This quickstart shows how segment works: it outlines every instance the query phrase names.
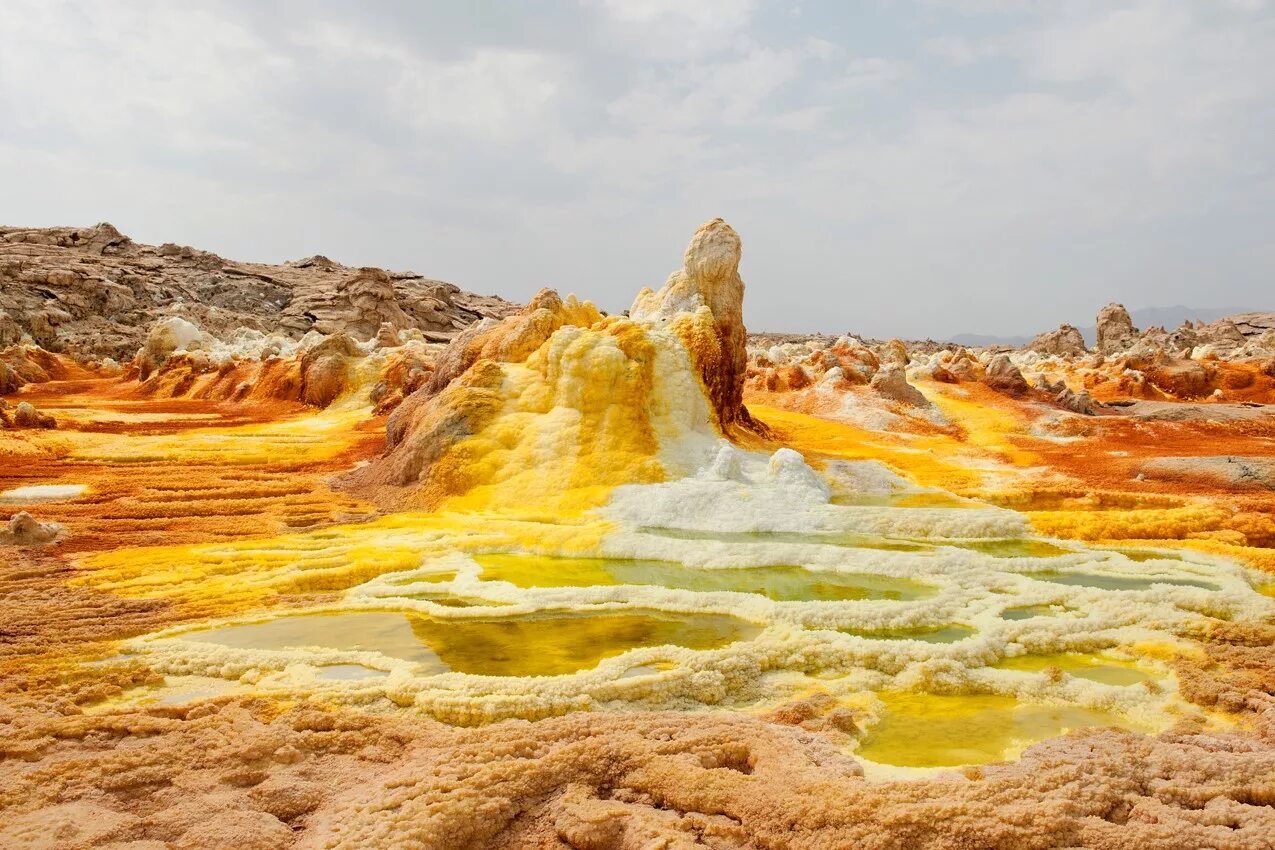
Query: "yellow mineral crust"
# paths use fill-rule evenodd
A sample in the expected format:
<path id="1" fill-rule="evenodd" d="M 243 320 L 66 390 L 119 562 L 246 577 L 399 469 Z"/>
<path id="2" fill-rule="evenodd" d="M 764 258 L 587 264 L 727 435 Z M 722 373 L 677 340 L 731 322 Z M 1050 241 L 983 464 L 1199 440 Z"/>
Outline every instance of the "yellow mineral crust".
<path id="1" fill-rule="evenodd" d="M 80 562 L 81 574 L 74 580 L 134 598 L 161 598 L 228 613 L 267 603 L 278 595 L 345 590 L 385 573 L 414 569 L 424 561 L 456 551 L 508 548 L 549 548 L 568 552 L 595 545 L 607 526 L 599 522 L 552 526 L 541 521 L 444 513 L 396 513 L 353 526 L 331 526 L 315 531 L 205 545 L 163 546 L 114 550 L 85 556 Z"/>
<path id="2" fill-rule="evenodd" d="M 147 553 L 149 560 L 119 564 L 113 553 L 87 560 L 93 585 L 139 596 L 213 593 L 231 611 L 290 592 L 350 588 L 337 600 L 307 607 L 303 618 L 261 614 L 214 623 L 215 630 L 256 623 L 266 627 L 257 643 L 224 644 L 203 629 L 159 633 L 125 645 L 158 672 L 249 681 L 265 692 L 362 706 L 386 700 L 455 722 L 536 716 L 613 703 L 685 708 L 726 703 L 743 707 L 782 704 L 815 676 L 840 693 L 891 690 L 995 694 L 1117 712 L 1136 725 L 1155 728 L 1192 711 L 1177 698 L 1163 661 L 1191 648 L 1176 637 L 1214 622 L 1259 620 L 1273 609 L 1244 570 L 1223 560 L 1134 559 L 1118 551 L 1042 545 L 1040 555 L 1001 556 L 1031 541 L 1010 536 L 989 547 L 986 530 L 1013 535 L 1010 511 L 846 507 L 802 501 L 788 482 L 707 479 L 627 487 L 612 509 L 613 525 L 569 526 L 501 520 L 475 521 L 473 515 L 410 515 L 288 539 Z M 1059 653 L 1091 653 L 1134 646 L 1132 659 L 1160 671 L 1151 690 L 1062 675 L 1053 678 L 997 666 L 1002 660 Z M 647 646 L 617 624 L 626 611 L 645 617 L 736 621 L 720 644 Z M 409 656 L 374 639 L 334 643 L 331 635 L 371 613 L 412 626 L 421 646 Z M 727 516 L 768 525 L 769 531 L 619 530 L 666 516 L 662 504 L 687 507 L 702 526 L 722 526 Z M 452 665 L 440 641 L 448 622 L 478 638 L 504 666 Z M 536 658 L 561 651 L 526 637 L 560 623 L 567 611 L 578 625 L 561 630 L 561 647 L 584 646 L 545 679 Z M 345 663 L 388 672 L 385 680 L 330 681 L 315 673 Z M 952 641 L 927 641 L 928 632 L 956 622 L 963 627 Z M 1054 613 L 1017 620 L 1006 613 L 1032 607 Z M 750 500 L 771 496 L 764 513 L 751 513 Z M 485 553 L 538 551 L 491 562 Z M 595 558 L 569 569 L 563 556 Z M 944 530 L 948 536 L 922 535 L 922 526 Z M 899 513 L 912 515 L 917 526 L 899 525 Z"/>
<path id="3" fill-rule="evenodd" d="M 691 430 L 708 428 L 704 403 L 686 369 L 686 357 L 671 334 L 647 330 L 623 318 L 606 318 L 587 328 L 567 324 L 554 332 L 525 362 L 504 364 L 481 359 L 433 397 L 413 408 L 410 429 L 388 456 L 349 477 L 354 487 L 410 486 L 416 502 L 433 506 L 459 495 L 457 506 L 469 509 L 533 503 L 569 510 L 600 504 L 609 488 L 624 482 L 660 480 L 663 476 L 661 436 L 670 445 Z"/>
<path id="4" fill-rule="evenodd" d="M 464 496 L 466 508 L 486 508 L 544 499 L 569 511 L 602 504 L 608 488 L 624 483 L 654 481 L 691 471 L 679 446 L 687 436 L 753 425 L 742 401 L 745 355 L 738 236 L 720 219 L 702 226 L 687 249 L 685 264 L 659 293 L 640 293 L 629 318 L 602 317 L 592 305 L 544 291 L 520 313 L 488 327 L 477 326 L 443 352 L 430 383 L 407 398 L 389 422 L 389 454 L 350 476 L 347 485 L 388 503 L 438 506 L 452 496 Z"/>

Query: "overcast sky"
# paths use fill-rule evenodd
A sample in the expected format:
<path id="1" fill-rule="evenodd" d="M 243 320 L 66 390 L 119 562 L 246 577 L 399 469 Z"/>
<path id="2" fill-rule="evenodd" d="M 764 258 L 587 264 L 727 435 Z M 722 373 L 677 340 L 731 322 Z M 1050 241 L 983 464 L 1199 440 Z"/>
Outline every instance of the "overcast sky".
<path id="1" fill-rule="evenodd" d="M 0 224 L 47 225 L 110 221 L 138 241 L 187 243 L 237 259 L 279 262 L 320 252 L 345 263 L 406 269 L 521 301 L 543 285 L 578 293 L 611 310 L 626 308 L 641 285 L 660 286 L 700 221 L 723 215 L 743 237 L 747 320 L 752 329 L 851 331 L 876 337 L 1036 332 L 1066 320 L 1085 325 L 1109 299 L 1134 307 L 1179 304 L 1275 309 L 1275 1 L 1219 0 L 1169 2 L 962 0 L 762 3 L 751 0 L 581 0 L 577 2 L 83 2 L 5 0 L 0 32 Z"/>

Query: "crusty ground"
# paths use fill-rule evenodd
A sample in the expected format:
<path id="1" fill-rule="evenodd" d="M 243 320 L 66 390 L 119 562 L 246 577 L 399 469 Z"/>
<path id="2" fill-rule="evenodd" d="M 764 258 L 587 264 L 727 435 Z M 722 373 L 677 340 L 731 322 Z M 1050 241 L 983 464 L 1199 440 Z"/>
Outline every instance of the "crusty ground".
<path id="1" fill-rule="evenodd" d="M 728 713 L 582 713 L 530 723 L 513 721 L 475 729 L 449 728 L 428 720 L 374 717 L 309 705 L 281 707 L 247 699 L 206 702 L 187 708 L 93 716 L 31 712 L 6 716 L 5 760 L 0 772 L 3 846 L 39 848 L 211 847 L 548 848 L 1046 848 L 1264 848 L 1275 833 L 1275 708 L 1265 696 L 1246 731 L 1230 733 L 1175 732 L 1155 738 L 1111 730 L 1066 736 L 1032 747 L 1014 764 L 967 770 L 924 781 L 869 783 L 854 762 L 817 733 Z"/>
<path id="2" fill-rule="evenodd" d="M 324 477 L 378 446 L 373 436 L 353 434 L 349 453 L 319 462 L 279 468 L 89 464 L 51 457 L 0 479 L 4 487 L 40 480 L 90 481 L 101 498 L 40 506 L 41 517 L 65 523 L 71 535 L 59 547 L 0 551 L 0 848 L 141 850 L 165 848 L 629 848 L 1271 848 L 1275 828 L 1275 628 L 1224 623 L 1195 636 L 1204 652 L 1177 662 L 1182 694 L 1200 704 L 1234 713 L 1235 727 L 1225 732 L 1183 727 L 1156 737 L 1112 730 L 1073 734 L 1033 746 L 1015 763 L 966 769 L 923 780 L 873 783 L 803 706 L 761 717 L 729 713 L 599 712 L 459 729 L 416 716 L 372 715 L 320 704 L 282 704 L 252 697 L 218 698 L 181 706 L 85 713 L 83 707 L 158 678 L 140 662 L 111 659 L 117 641 L 202 615 L 161 599 L 127 599 L 70 582 L 69 555 L 151 539 L 210 540 L 337 522 L 368 507 L 328 487 Z M 1031 450 L 1073 483 L 1026 507 L 1076 507 L 1090 485 L 1106 494 L 1087 503 L 1095 510 L 1162 499 L 1170 506 L 1197 497 L 1236 501 L 1236 515 L 1258 514 L 1257 497 L 1179 482 L 1153 482 L 1130 497 L 1127 477 L 1140 457 L 1182 423 L 1145 428 L 1104 423 L 1089 439 L 1129 451 L 1128 460 L 1102 464 L 1072 462 L 1082 451 L 1033 444 Z M 1232 435 L 1250 455 L 1269 432 L 1203 431 L 1192 425 L 1181 445 Z M 272 601 L 280 607 L 317 601 L 313 594 Z M 1270 545 L 1257 524 L 1246 546 Z M 225 510 L 199 510 L 201 500 Z"/>

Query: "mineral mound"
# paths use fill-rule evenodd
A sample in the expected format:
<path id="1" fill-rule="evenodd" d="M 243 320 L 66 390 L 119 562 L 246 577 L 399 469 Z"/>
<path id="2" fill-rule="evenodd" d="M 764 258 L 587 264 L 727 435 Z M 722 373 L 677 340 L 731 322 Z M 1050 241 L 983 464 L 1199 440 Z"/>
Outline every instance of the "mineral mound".
<path id="1" fill-rule="evenodd" d="M 342 267 L 320 257 L 281 266 L 243 265 L 179 246 L 139 247 L 111 228 L 0 231 L 0 636 L 0 846 L 7 848 L 737 848 L 1269 848 L 1275 829 L 1275 416 L 1275 334 L 1256 317 L 1138 332 L 1118 304 L 1103 309 L 1098 352 L 1066 325 L 1019 351 L 843 337 L 746 334 L 740 235 L 718 218 L 700 226 L 666 284 L 640 292 L 626 316 L 605 316 L 591 302 L 545 290 L 521 308 L 412 275 Z"/>

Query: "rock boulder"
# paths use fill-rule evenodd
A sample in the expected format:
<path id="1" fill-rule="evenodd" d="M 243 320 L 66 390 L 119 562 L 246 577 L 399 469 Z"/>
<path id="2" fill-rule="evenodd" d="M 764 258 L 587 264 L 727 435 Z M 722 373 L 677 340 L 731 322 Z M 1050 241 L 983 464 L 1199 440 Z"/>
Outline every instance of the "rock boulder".
<path id="1" fill-rule="evenodd" d="M 1112 303 L 1102 308 L 1097 317 L 1097 350 L 1101 353 L 1107 355 L 1127 350 L 1137 342 L 1138 333 L 1126 308 L 1122 304 Z"/>

